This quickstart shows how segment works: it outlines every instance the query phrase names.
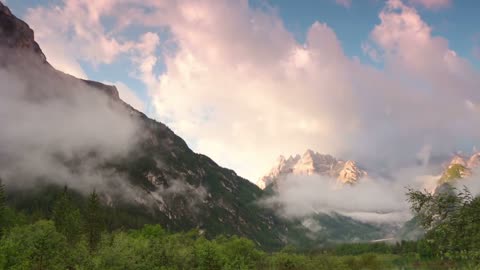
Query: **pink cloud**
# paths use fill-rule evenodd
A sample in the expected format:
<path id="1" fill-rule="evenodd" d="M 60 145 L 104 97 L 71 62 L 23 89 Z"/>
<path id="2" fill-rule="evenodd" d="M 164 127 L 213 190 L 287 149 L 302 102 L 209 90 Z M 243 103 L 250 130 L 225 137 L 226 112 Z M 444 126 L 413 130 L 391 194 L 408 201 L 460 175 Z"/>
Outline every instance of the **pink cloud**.
<path id="1" fill-rule="evenodd" d="M 410 0 L 411 3 L 416 5 L 420 5 L 428 9 L 432 9 L 435 10 L 448 7 L 452 4 L 452 0 Z"/>
<path id="2" fill-rule="evenodd" d="M 246 1 L 209 0 L 197 1 L 142 1 L 125 0 L 113 6 L 103 5 L 100 12 L 83 22 L 72 19 L 80 30 L 74 39 L 98 52 L 79 50 L 78 59 L 109 61 L 122 53 L 129 55 L 136 67 L 132 73 L 143 81 L 148 88 L 156 118 L 164 121 L 200 152 L 207 154 L 225 166 L 232 167 L 242 175 L 254 180 L 265 172 L 280 153 L 288 154 L 301 152 L 308 148 L 348 158 L 362 157 L 366 160 L 410 161 L 426 143 L 432 146 L 432 151 L 454 149 L 455 144 L 480 136 L 480 130 L 473 124 L 480 121 L 478 114 L 472 114 L 465 104 L 479 104 L 480 97 L 476 89 L 480 88 L 479 74 L 450 48 L 446 39 L 432 34 L 431 28 L 414 8 L 398 0 L 389 0 L 380 14 L 380 23 L 373 28 L 369 41 L 363 45 L 365 53 L 382 63 L 385 68 L 381 70 L 346 56 L 334 30 L 324 23 L 316 22 L 309 29 L 305 43 L 299 43 L 274 11 L 252 9 Z M 107 15 L 118 19 L 122 25 L 135 24 L 153 29 L 169 29 L 174 50 L 163 48 L 157 35 L 146 31 L 138 41 L 124 41 L 118 33 L 105 31 L 97 18 Z M 63 25 L 69 26 L 68 16 L 64 15 L 56 25 L 46 20 L 37 22 L 48 25 L 43 30 L 56 29 L 52 34 L 43 36 L 44 41 L 57 39 L 73 53 L 78 45 L 64 35 Z M 162 73 L 153 68 L 160 60 L 165 67 Z M 108 41 L 98 48 L 93 36 Z M 110 48 L 118 54 L 106 53 L 102 46 Z M 90 27 L 94 30 L 89 33 L 82 32 Z M 127 52 L 122 51 L 122 46 L 128 46 Z"/>
<path id="3" fill-rule="evenodd" d="M 373 40 L 383 51 L 383 55 L 387 65 L 393 69 L 400 70 L 404 73 L 419 80 L 427 81 L 439 91 L 459 91 L 458 86 L 453 87 L 452 83 L 456 84 L 459 83 L 466 84 L 460 89 L 470 89 L 474 85 L 467 85 L 472 82 L 463 79 L 466 74 L 472 74 L 472 70 L 467 61 L 457 56 L 455 52 L 449 48 L 447 40 L 441 37 L 433 36 L 431 27 L 423 21 L 418 13 L 414 8 L 406 6 L 400 0 L 393 0 L 388 2 L 385 8 L 380 14 L 381 23 L 375 27 L 371 34 Z M 451 85 L 452 89 L 448 89 L 447 85 Z"/>

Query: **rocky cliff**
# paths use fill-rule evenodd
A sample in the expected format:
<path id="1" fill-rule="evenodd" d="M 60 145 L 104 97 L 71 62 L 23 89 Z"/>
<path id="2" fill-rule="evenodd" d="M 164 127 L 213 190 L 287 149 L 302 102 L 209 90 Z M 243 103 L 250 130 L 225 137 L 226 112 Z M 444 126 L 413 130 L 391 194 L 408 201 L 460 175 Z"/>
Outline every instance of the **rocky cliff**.
<path id="1" fill-rule="evenodd" d="M 346 161 L 337 159 L 330 155 L 325 155 L 308 149 L 303 155 L 297 155 L 286 158 L 284 156 L 280 156 L 276 164 L 269 173 L 257 181 L 258 186 L 263 189 L 267 186 L 290 175 L 319 175 L 337 179 L 338 183 L 343 184 L 354 184 L 367 175 L 366 171 L 359 168 L 355 161 L 349 160 Z"/>

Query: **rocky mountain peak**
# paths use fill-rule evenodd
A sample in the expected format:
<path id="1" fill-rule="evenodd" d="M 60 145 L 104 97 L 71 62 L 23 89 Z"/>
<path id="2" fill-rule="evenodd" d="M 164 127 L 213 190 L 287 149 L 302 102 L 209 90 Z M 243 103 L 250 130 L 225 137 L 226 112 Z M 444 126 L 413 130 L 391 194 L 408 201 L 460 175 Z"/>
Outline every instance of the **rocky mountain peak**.
<path id="1" fill-rule="evenodd" d="M 345 162 L 345 163 L 337 178 L 340 183 L 345 184 L 352 184 L 356 183 L 359 179 L 366 176 L 367 175 L 366 171 L 360 169 L 357 165 L 355 161 L 349 160 Z"/>
<path id="2" fill-rule="evenodd" d="M 8 8 L 0 2 L 0 46 L 4 46 L 9 48 L 26 49 L 31 51 L 42 59 L 42 61 L 46 61 L 46 58 L 39 46 L 35 41 L 34 37 L 34 33 L 32 29 L 23 21 L 14 16 Z"/>
<path id="3" fill-rule="evenodd" d="M 53 69 L 48 62 L 39 45 L 35 40 L 34 31 L 30 28 L 28 24 L 14 16 L 10 10 L 10 9 L 0 2 L 0 47 L 9 48 L 9 53 L 13 53 L 19 56 L 21 60 L 26 54 L 30 54 L 36 57 L 39 57 L 43 67 Z M 118 91 L 116 87 L 111 85 L 106 85 L 99 82 L 87 80 L 81 80 L 86 84 L 100 90 L 105 93 L 110 97 L 118 101 L 120 99 Z M 2 62 L 0 58 L 0 65 Z"/>
<path id="4" fill-rule="evenodd" d="M 257 181 L 257 185 L 262 189 L 271 184 L 290 175 L 318 175 L 325 176 L 336 179 L 340 184 L 354 184 L 361 178 L 367 175 L 365 171 L 360 169 L 357 165 L 355 161 L 347 160 L 349 161 L 338 160 L 333 156 L 326 154 L 322 154 L 309 149 L 302 155 L 291 156 L 286 159 L 282 156 L 279 157 L 276 165 L 271 169 L 269 173 L 264 176 Z"/>
<path id="5" fill-rule="evenodd" d="M 475 168 L 477 168 L 480 164 L 480 152 L 475 152 L 472 156 L 468 157 L 463 156 L 458 154 L 454 155 L 450 162 L 446 165 L 441 177 L 439 181 L 440 184 L 456 179 L 460 179 L 468 177 L 472 175 Z"/>
<path id="6" fill-rule="evenodd" d="M 472 168 L 470 169 L 476 168 L 480 166 L 480 152 L 476 152 L 478 153 L 473 154 L 470 158 L 467 163 L 467 167 Z"/>
<path id="7" fill-rule="evenodd" d="M 466 159 L 462 156 L 457 154 L 451 159 L 453 160 L 451 160 L 449 165 L 453 165 L 456 164 L 461 165 L 466 167 L 467 165 Z"/>

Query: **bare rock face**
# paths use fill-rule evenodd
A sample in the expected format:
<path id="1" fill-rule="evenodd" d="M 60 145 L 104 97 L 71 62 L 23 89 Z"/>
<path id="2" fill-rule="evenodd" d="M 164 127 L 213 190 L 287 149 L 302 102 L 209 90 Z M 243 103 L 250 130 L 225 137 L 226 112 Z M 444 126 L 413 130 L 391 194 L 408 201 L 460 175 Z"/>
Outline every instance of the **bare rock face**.
<path id="1" fill-rule="evenodd" d="M 42 67 L 40 68 L 50 69 L 45 72 L 58 73 L 48 62 L 39 45 L 35 40 L 34 36 L 34 32 L 28 25 L 28 24 L 14 16 L 8 8 L 0 2 L 0 47 L 11 49 L 7 52 L 15 54 L 16 59 L 25 59 L 34 58 L 39 62 Z M 81 80 L 86 84 L 100 90 L 115 100 L 120 100 L 118 91 L 115 86 L 107 85 L 98 82 L 86 80 Z M 3 55 L 0 59 L 0 65 L 7 65 L 8 59 L 13 57 L 10 55 Z M 62 76 L 69 80 L 74 77 L 66 74 L 56 75 L 58 76 Z"/>
<path id="2" fill-rule="evenodd" d="M 0 46 L 3 46 L 11 48 L 26 49 L 32 51 L 36 54 L 46 63 L 46 58 L 39 46 L 35 41 L 34 37 L 34 33 L 32 29 L 24 22 L 20 20 L 13 15 L 9 9 L 0 2 Z"/>
<path id="3" fill-rule="evenodd" d="M 466 157 L 456 154 L 446 166 L 439 181 L 441 184 L 457 179 L 461 179 L 469 177 L 474 173 L 474 170 L 480 166 L 480 152 L 478 152 L 469 157 Z"/>
<path id="4" fill-rule="evenodd" d="M 467 167 L 471 168 L 472 169 L 476 168 L 480 166 L 480 153 L 474 153 L 469 159 L 467 163 Z"/>
<path id="5" fill-rule="evenodd" d="M 463 157 L 459 155 L 455 155 L 452 159 L 449 165 L 456 165 L 454 164 L 460 165 L 466 167 L 467 165 L 466 159 Z"/>
<path id="6" fill-rule="evenodd" d="M 337 180 L 343 184 L 354 184 L 361 178 L 366 176 L 367 175 L 366 171 L 360 169 L 357 165 L 355 161 L 350 160 L 346 162 L 345 163 L 342 169 L 339 173 Z"/>
<path id="7" fill-rule="evenodd" d="M 276 165 L 272 168 L 270 172 L 257 181 L 258 186 L 263 189 L 278 180 L 286 177 L 289 175 L 319 175 L 337 179 L 338 182 L 342 184 L 354 184 L 361 178 L 367 175 L 365 171 L 360 169 L 354 161 L 348 161 L 338 160 L 332 156 L 318 153 L 308 149 L 303 155 L 297 155 L 286 158 L 284 156 L 280 156 Z"/>

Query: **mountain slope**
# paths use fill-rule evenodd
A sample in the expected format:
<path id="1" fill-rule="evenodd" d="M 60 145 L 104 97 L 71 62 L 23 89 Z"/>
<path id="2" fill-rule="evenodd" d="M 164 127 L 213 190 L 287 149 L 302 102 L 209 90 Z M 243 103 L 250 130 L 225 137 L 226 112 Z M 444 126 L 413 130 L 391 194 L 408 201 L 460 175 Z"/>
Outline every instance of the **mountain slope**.
<path id="1" fill-rule="evenodd" d="M 440 184 L 446 183 L 453 180 L 458 179 L 466 178 L 472 176 L 473 172 L 476 168 L 480 166 L 480 153 L 477 152 L 469 157 L 465 157 L 460 155 L 455 155 L 448 164 L 445 168 L 439 181 Z"/>
<path id="2" fill-rule="evenodd" d="M 227 169 L 221 167 L 204 155 L 194 153 L 184 141 L 163 124 L 148 118 L 121 100 L 115 87 L 91 81 L 80 80 L 56 70 L 50 65 L 35 40 L 33 32 L 28 25 L 14 16 L 7 7 L 0 3 L 0 67 L 6 79 L 23 84 L 22 87 L 1 86 L 0 93 L 28 109 L 41 111 L 47 130 L 41 125 L 24 135 L 29 136 L 33 133 L 46 133 L 47 137 L 58 137 L 56 141 L 41 142 L 33 136 L 28 138 L 28 144 L 17 142 L 23 138 L 0 132 L 0 142 L 5 147 L 9 141 L 14 145 L 1 153 L 0 164 L 0 175 L 4 180 L 10 193 L 10 204 L 31 211 L 49 201 L 52 196 L 46 196 L 56 187 L 68 185 L 81 195 L 96 189 L 101 193 L 104 201 L 117 216 L 127 215 L 136 220 L 130 223 L 138 226 L 142 223 L 159 223 L 172 230 L 200 229 L 210 236 L 221 234 L 235 234 L 248 237 L 264 247 L 280 247 L 295 233 L 302 234 L 297 230 L 289 229 L 290 224 L 276 217 L 273 211 L 259 207 L 256 202 L 263 193 L 258 187 Z M 104 126 L 112 123 L 111 129 L 116 129 L 108 136 L 123 135 L 122 125 L 114 126 L 119 121 L 133 126 L 131 134 L 125 134 L 121 144 L 114 144 L 114 138 L 105 138 L 85 146 L 87 140 L 97 140 L 96 133 L 81 133 L 99 121 L 97 128 L 103 132 L 111 132 Z M 41 168 L 54 164 L 58 170 L 41 170 L 22 157 L 29 154 L 38 162 L 43 162 Z M 34 112 L 27 118 L 18 117 L 14 119 L 19 126 L 32 127 Z M 49 126 L 49 119 L 61 118 L 61 124 Z M 11 113 L 2 110 L 0 116 L 12 121 Z M 61 110 L 67 110 L 71 107 L 73 119 L 60 117 L 71 114 Z M 127 150 L 120 149 L 132 139 L 136 139 Z M 45 111 L 46 107 L 54 107 L 56 111 Z M 89 96 L 88 102 L 84 102 L 84 96 Z M 72 141 L 69 137 L 79 137 Z M 75 128 L 84 124 L 82 129 Z M 117 224 L 120 228 L 126 224 Z M 111 142 L 112 146 L 105 151 Z"/>
<path id="3" fill-rule="evenodd" d="M 290 188 L 295 188 L 296 184 L 305 180 L 305 176 L 313 176 L 315 181 L 329 181 L 329 179 L 334 179 L 334 184 L 336 188 L 340 188 L 344 185 L 355 185 L 363 177 L 367 177 L 367 172 L 359 168 L 354 161 L 347 161 L 339 160 L 330 155 L 324 155 L 308 149 L 303 155 L 297 155 L 286 158 L 282 156 L 278 159 L 278 164 L 273 167 L 270 172 L 258 181 L 257 185 L 263 189 L 267 197 L 273 198 L 274 206 L 280 209 L 284 206 L 282 200 L 278 201 L 275 198 L 289 197 Z M 366 241 L 386 238 L 391 234 L 392 226 L 378 223 L 372 224 L 351 218 L 335 212 L 312 211 L 312 213 L 302 216 L 295 216 L 294 219 L 301 223 L 305 228 L 309 229 L 308 235 L 312 238 L 321 239 L 325 242 L 351 242 Z M 322 191 L 319 190 L 318 196 L 322 196 Z M 331 182 L 325 182 L 326 186 L 332 184 Z M 310 207 L 306 205 L 304 207 Z"/>

